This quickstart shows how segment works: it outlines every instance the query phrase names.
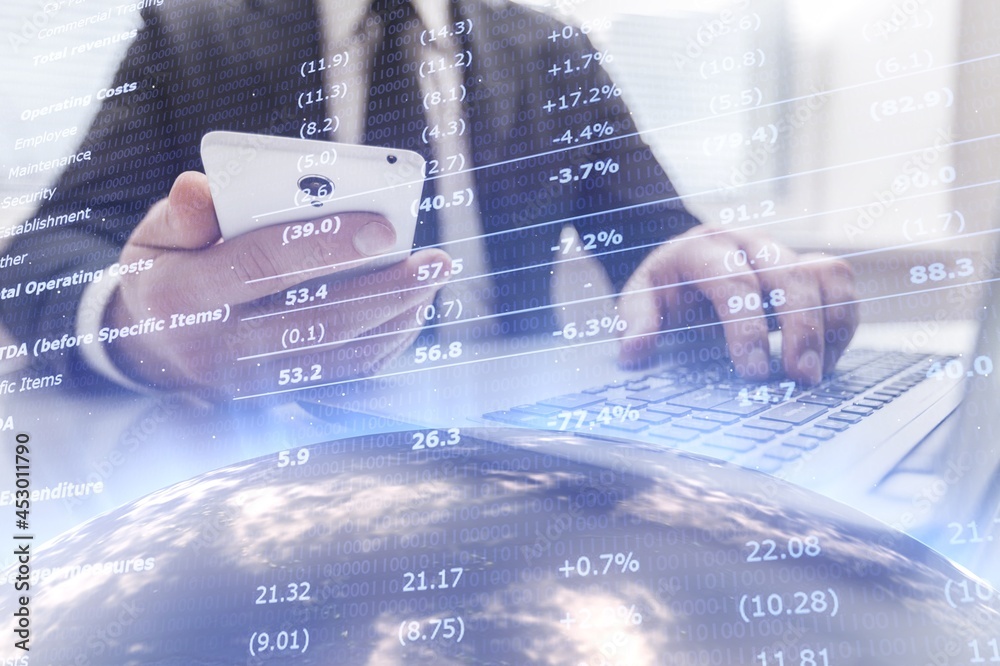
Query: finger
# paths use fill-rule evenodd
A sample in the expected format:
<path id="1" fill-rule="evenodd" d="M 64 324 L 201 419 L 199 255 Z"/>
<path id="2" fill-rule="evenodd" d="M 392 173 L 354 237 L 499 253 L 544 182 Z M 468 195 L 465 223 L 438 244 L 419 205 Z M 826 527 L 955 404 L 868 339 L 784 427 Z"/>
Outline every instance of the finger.
<path id="1" fill-rule="evenodd" d="M 324 312 L 322 307 L 307 309 L 293 305 L 276 308 L 274 300 L 269 303 L 256 302 L 233 308 L 233 324 L 224 330 L 216 341 L 229 351 L 221 363 L 227 364 L 238 358 L 265 357 L 290 345 L 308 347 L 325 341 L 309 338 L 320 335 L 329 340 L 347 340 L 397 317 L 399 313 L 424 305 L 432 300 L 435 291 L 446 278 L 421 280 L 416 268 L 428 260 L 441 261 L 450 266 L 448 255 L 440 250 L 424 250 L 396 265 L 371 274 L 361 275 L 343 281 L 343 293 L 338 282 L 322 283 L 329 287 L 321 292 L 319 283 L 313 283 L 308 287 L 310 296 L 303 300 L 307 306 L 323 306 L 329 299 L 331 306 L 323 313 L 343 312 L 344 318 L 335 317 L 335 324 L 347 325 L 343 330 L 335 328 L 304 334 L 316 319 L 316 312 Z M 198 353 L 204 333 L 201 327 L 182 326 L 156 334 L 156 347 L 169 362 L 170 374 L 188 378 L 193 383 L 204 383 L 202 376 L 216 368 L 220 363 L 214 356 L 206 357 Z M 153 341 L 145 336 L 141 338 L 128 337 L 122 344 L 132 344 L 133 340 L 147 342 Z M 183 301 L 169 303 L 161 299 L 169 307 L 183 308 Z M 191 313 L 192 309 L 177 309 L 178 312 Z"/>
<path id="2" fill-rule="evenodd" d="M 254 356 L 260 349 L 251 350 L 247 348 L 262 332 L 257 329 L 242 323 L 243 329 L 223 338 L 229 352 L 227 364 L 235 363 L 241 357 L 257 360 L 255 373 L 261 374 L 261 363 L 267 362 L 275 377 L 282 368 L 307 368 L 308 384 L 336 382 L 356 379 L 371 375 L 389 360 L 399 355 L 415 340 L 421 329 L 412 325 L 420 306 L 407 309 L 361 336 L 333 345 L 323 345 L 319 348 L 307 346 L 298 350 L 291 349 L 275 358 L 268 354 L 258 358 Z M 185 355 L 178 370 L 184 372 L 186 385 L 198 386 L 214 395 L 231 396 L 240 394 L 238 381 L 224 385 L 218 385 L 218 374 L 209 356 Z M 315 379 L 311 376 L 314 371 L 318 374 Z M 219 350 L 215 347 L 212 354 Z"/>
<path id="3" fill-rule="evenodd" d="M 824 339 L 824 321 L 820 288 L 815 276 L 808 270 L 792 269 L 787 272 L 770 273 L 765 283 L 765 298 L 774 298 L 784 289 L 785 299 L 784 304 L 774 305 L 773 309 L 777 311 L 782 343 L 782 362 L 787 376 L 794 380 L 809 385 L 817 384 L 822 378 L 825 346 Z"/>
<path id="4" fill-rule="evenodd" d="M 347 213 L 336 216 L 332 232 L 284 243 L 286 225 L 261 229 L 205 249 L 198 258 L 197 264 L 190 263 L 191 257 L 175 254 L 163 259 L 177 265 L 171 266 L 178 277 L 170 288 L 185 291 L 198 307 L 216 307 L 222 303 L 247 303 L 294 287 L 307 280 L 341 273 L 353 269 L 365 270 L 363 261 L 389 249 L 395 244 L 395 231 L 381 216 L 371 213 Z M 450 266 L 447 254 L 440 252 L 427 258 L 427 262 L 437 265 L 436 274 L 447 273 Z M 385 256 L 400 260 L 407 259 L 408 251 Z"/>
<path id="5" fill-rule="evenodd" d="M 661 274 L 657 277 L 645 261 L 629 279 L 625 285 L 617 302 L 617 313 L 627 325 L 626 330 L 618 334 L 626 336 L 622 341 L 619 356 L 620 361 L 627 364 L 641 363 L 651 355 L 654 348 L 655 336 L 662 328 L 663 294 L 660 284 L 673 282 L 672 269 L 667 263 L 658 262 L 654 264 Z"/>
<path id="6" fill-rule="evenodd" d="M 732 274 L 719 277 L 726 254 L 739 248 L 732 234 L 709 234 L 705 232 L 690 232 L 669 243 L 661 246 L 643 262 L 647 274 L 638 276 L 643 284 L 668 284 L 674 289 L 697 289 L 711 302 L 722 324 L 730 356 L 739 374 L 749 379 L 763 379 L 769 375 L 769 351 L 766 323 L 762 317 L 747 315 L 744 308 L 732 306 L 733 300 L 738 297 L 741 303 L 747 294 L 760 292 L 760 285 L 755 274 L 746 267 L 736 269 Z M 665 304 L 670 302 L 668 290 L 658 291 L 658 306 L 651 311 L 648 299 L 634 305 L 656 313 L 658 326 Z M 637 311 L 633 316 L 642 317 L 643 311 Z"/>
<path id="7" fill-rule="evenodd" d="M 816 267 L 824 308 L 824 373 L 831 373 L 835 368 L 838 360 L 850 342 L 857 328 L 859 321 L 858 309 L 853 270 L 847 262 L 837 259 L 830 259 Z"/>
<path id="8" fill-rule="evenodd" d="M 159 249 L 199 249 L 214 244 L 221 236 L 207 178 L 201 172 L 189 171 L 181 174 L 175 181 L 168 196 L 155 204 L 132 233 L 129 240 L 130 244 Z"/>
<path id="9" fill-rule="evenodd" d="M 273 301 L 251 305 L 240 318 L 247 322 L 259 321 L 265 327 L 267 339 L 284 340 L 286 330 L 292 328 L 322 331 L 322 343 L 343 342 L 360 336 L 396 318 L 403 312 L 413 312 L 413 318 L 408 324 L 418 332 L 422 326 L 416 315 L 417 310 L 432 302 L 443 281 L 421 280 L 416 270 L 429 260 L 440 259 L 441 251 L 426 250 L 415 254 L 401 263 L 375 274 L 344 279 L 332 278 L 293 288 L 294 296 L 302 295 L 302 299 L 288 307 L 276 307 Z M 306 340 L 306 344 L 318 342 Z"/>
<path id="10" fill-rule="evenodd" d="M 698 289 L 710 300 L 722 324 L 730 357 L 739 375 L 748 380 L 765 380 L 770 374 L 770 355 L 766 321 L 758 312 L 748 311 L 745 304 L 753 301 L 746 297 L 750 294 L 759 294 L 761 287 L 757 277 L 752 271 L 742 269 L 730 275 L 700 283 Z"/>
<path id="11" fill-rule="evenodd" d="M 417 338 L 423 328 L 412 326 L 410 322 L 415 320 L 420 308 L 416 307 L 403 312 L 392 320 L 386 322 L 361 340 L 380 335 L 386 339 L 378 357 L 374 359 L 372 364 L 368 369 L 370 373 L 378 372 L 384 364 L 405 352 Z M 385 332 L 391 332 L 388 336 Z"/>
<path id="12" fill-rule="evenodd" d="M 335 232 L 313 236 L 285 244 L 285 228 L 289 225 L 279 225 L 258 230 L 220 244 L 208 249 L 210 265 L 204 280 L 233 299 L 243 303 L 282 291 L 306 280 L 360 268 L 364 260 L 386 252 L 395 245 L 395 230 L 380 215 L 354 212 L 338 215 L 331 219 Z M 398 259 L 404 259 L 406 254 L 401 253 Z"/>
<path id="13" fill-rule="evenodd" d="M 761 297 L 765 312 L 776 312 L 782 338 L 782 362 L 786 375 L 793 380 L 810 385 L 818 383 L 822 378 L 824 363 L 824 318 L 822 310 L 823 301 L 817 275 L 806 259 L 785 248 L 782 254 L 782 266 L 757 273 L 763 287 Z M 754 252 L 760 249 L 754 241 L 748 241 L 747 252 Z"/>
<path id="14" fill-rule="evenodd" d="M 688 288 L 697 289 L 710 301 L 723 328 L 729 355 L 739 375 L 748 380 L 764 380 L 770 375 L 770 355 L 766 320 L 755 312 L 746 310 L 748 294 L 759 294 L 761 287 L 758 277 L 749 266 L 734 267 L 728 275 L 720 276 L 726 265 L 725 256 L 745 248 L 744 236 L 735 231 L 707 233 L 707 235 L 693 237 L 687 246 L 679 248 L 682 265 L 681 274 L 693 282 Z"/>

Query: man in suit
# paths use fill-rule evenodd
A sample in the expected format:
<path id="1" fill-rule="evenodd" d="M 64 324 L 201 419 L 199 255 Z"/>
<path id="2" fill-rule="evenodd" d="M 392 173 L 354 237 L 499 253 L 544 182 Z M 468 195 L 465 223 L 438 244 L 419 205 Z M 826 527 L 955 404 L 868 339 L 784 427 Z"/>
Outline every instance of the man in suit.
<path id="1" fill-rule="evenodd" d="M 321 358 L 326 379 L 368 375 L 409 345 L 417 334 L 415 314 L 432 302 L 441 280 L 418 279 L 423 265 L 451 266 L 453 259 L 431 234 L 409 258 L 366 278 L 338 278 L 336 265 L 384 253 L 395 241 L 393 228 L 375 214 L 345 213 L 340 233 L 311 243 L 283 247 L 280 228 L 265 228 L 222 242 L 198 148 L 202 135 L 215 129 L 327 139 L 343 137 L 325 132 L 342 119 L 329 111 L 336 100 L 302 106 L 302 90 L 328 90 L 336 40 L 353 40 L 354 25 L 370 25 L 369 0 L 182 0 L 144 8 L 144 24 L 110 87 L 124 92 L 106 99 L 82 146 L 93 158 L 68 167 L 37 217 L 78 213 L 71 223 L 20 237 L 13 251 L 28 252 L 31 265 L 18 277 L 57 287 L 0 301 L 4 323 L 24 340 L 50 343 L 42 363 L 86 385 L 98 374 L 132 386 L 203 391 L 213 395 L 236 395 L 254 380 L 254 367 L 236 371 L 235 359 L 276 344 L 284 328 L 316 324 L 317 312 L 300 310 L 278 317 L 251 319 L 288 310 L 283 295 L 303 278 L 266 279 L 310 268 L 309 279 L 325 279 L 340 303 L 319 315 L 336 347 L 316 354 L 292 354 L 282 359 L 286 367 Z M 739 249 L 755 254 L 766 242 L 755 235 L 707 231 L 684 209 L 664 172 L 640 138 L 621 99 L 601 94 L 576 108 L 580 92 L 605 89 L 612 81 L 595 65 L 576 77 L 553 77 L 548 66 L 592 50 L 585 38 L 540 13 L 500 0 L 417 0 L 410 38 L 426 30 L 449 39 L 465 60 L 457 73 L 463 92 L 461 137 L 473 163 L 462 170 L 473 177 L 489 272 L 506 276 L 493 290 L 494 332 L 520 332 L 552 326 L 547 275 L 563 221 L 571 221 L 582 235 L 614 226 L 626 241 L 624 251 L 602 253 L 600 258 L 620 295 L 618 309 L 629 326 L 621 357 L 632 362 L 648 356 L 655 332 L 682 322 L 691 303 L 711 304 L 722 321 L 731 358 L 744 377 L 767 377 L 767 323 L 730 313 L 728 298 L 782 289 L 783 301 L 776 309 L 784 337 L 783 358 L 787 374 L 808 384 L 832 368 L 856 327 L 851 274 L 845 263 L 782 252 L 782 263 L 763 270 L 724 271 L 723 256 Z M 621 163 L 621 171 L 575 185 L 552 175 L 605 158 Z M 610 138 L 588 141 L 573 150 L 553 150 L 559 136 L 599 123 L 615 128 Z M 146 321 L 184 321 L 193 313 L 217 313 L 225 305 L 227 321 L 155 328 Z M 98 340 L 100 330 L 119 332 L 112 343 Z"/>

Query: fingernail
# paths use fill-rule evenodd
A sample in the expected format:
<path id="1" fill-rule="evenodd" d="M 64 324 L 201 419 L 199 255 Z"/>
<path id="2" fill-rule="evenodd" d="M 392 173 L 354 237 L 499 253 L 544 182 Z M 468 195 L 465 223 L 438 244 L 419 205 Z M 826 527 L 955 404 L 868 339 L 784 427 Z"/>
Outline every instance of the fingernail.
<path id="1" fill-rule="evenodd" d="M 815 383 L 819 381 L 822 375 L 822 363 L 819 354 L 813 350 L 806 350 L 799 358 L 797 365 L 797 369 L 799 376 L 808 379 L 811 383 Z"/>
<path id="2" fill-rule="evenodd" d="M 769 376 L 769 367 L 770 361 L 768 353 L 764 349 L 757 347 L 749 355 L 747 359 L 746 374 L 747 378 L 765 378 Z"/>
<path id="3" fill-rule="evenodd" d="M 352 240 L 354 248 L 361 254 L 365 256 L 372 256 L 384 253 L 393 247 L 395 240 L 395 234 L 392 228 L 378 222 L 370 222 L 358 230 L 354 235 Z"/>

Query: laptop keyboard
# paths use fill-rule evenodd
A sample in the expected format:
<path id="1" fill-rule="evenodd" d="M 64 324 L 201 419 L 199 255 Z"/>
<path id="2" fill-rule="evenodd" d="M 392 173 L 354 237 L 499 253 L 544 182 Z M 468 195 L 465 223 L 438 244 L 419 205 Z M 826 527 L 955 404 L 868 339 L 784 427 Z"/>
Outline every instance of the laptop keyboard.
<path id="1" fill-rule="evenodd" d="M 627 438 L 695 452 L 772 473 L 793 462 L 886 406 L 926 379 L 933 364 L 945 362 L 949 359 L 898 352 L 851 350 L 843 355 L 834 373 L 815 386 L 803 387 L 778 375 L 766 383 L 751 383 L 737 379 L 731 365 L 721 364 L 691 368 L 677 368 L 652 373 L 638 379 L 613 383 L 485 414 L 483 418 L 509 425 L 560 431 L 579 431 Z M 771 369 L 777 371 L 781 363 L 774 358 Z"/>

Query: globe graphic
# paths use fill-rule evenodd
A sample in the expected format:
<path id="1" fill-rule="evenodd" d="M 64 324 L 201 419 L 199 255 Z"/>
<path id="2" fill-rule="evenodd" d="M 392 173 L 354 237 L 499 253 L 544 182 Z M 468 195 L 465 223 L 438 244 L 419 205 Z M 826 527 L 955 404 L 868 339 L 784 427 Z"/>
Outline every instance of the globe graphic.
<path id="1" fill-rule="evenodd" d="M 203 665 L 268 664 L 710 664 L 807 665 L 965 663 L 991 660 L 1000 628 L 994 592 L 923 545 L 834 502 L 758 473 L 687 455 L 592 437 L 520 430 L 406 431 L 324 443 L 237 463 L 168 487 L 83 524 L 49 543 L 32 557 L 30 654 L 15 649 L 9 636 L 0 650 L 0 663 Z M 9 622 L 18 600 L 5 593 L 0 606 Z"/>

